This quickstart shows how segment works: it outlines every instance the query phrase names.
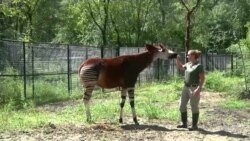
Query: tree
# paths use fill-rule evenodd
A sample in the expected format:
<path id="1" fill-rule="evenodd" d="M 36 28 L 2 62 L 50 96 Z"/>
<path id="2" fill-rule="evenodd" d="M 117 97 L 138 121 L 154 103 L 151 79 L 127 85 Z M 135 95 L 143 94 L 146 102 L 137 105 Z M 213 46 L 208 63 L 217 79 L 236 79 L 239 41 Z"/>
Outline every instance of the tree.
<path id="1" fill-rule="evenodd" d="M 3 22 L 1 22 L 1 26 L 6 27 L 5 29 L 2 29 L 2 33 L 3 31 L 5 35 L 5 38 L 10 36 L 11 37 L 18 38 L 24 40 L 31 40 L 32 36 L 33 26 L 33 18 L 40 1 L 41 0 L 16 0 L 12 1 L 6 1 L 2 3 L 2 5 L 1 14 L 3 18 Z M 7 33 L 10 32 L 12 33 Z M 10 35 L 13 34 L 15 35 Z"/>
<path id="2" fill-rule="evenodd" d="M 250 18 L 250 10 L 246 10 L 250 8 L 250 0 L 234 0 L 230 1 L 226 0 L 212 0 L 210 1 L 203 1 L 201 6 L 197 10 L 195 18 L 193 21 L 194 26 L 192 36 L 193 34 L 193 39 L 194 45 L 199 46 L 204 49 L 211 51 L 225 50 L 232 44 L 236 43 L 240 39 L 245 37 L 247 29 L 244 26 Z"/>
<path id="3" fill-rule="evenodd" d="M 244 91 L 240 93 L 240 98 L 250 98 L 250 54 L 250 20 L 245 26 L 248 30 L 246 36 L 246 38 L 240 39 L 239 42 L 236 43 L 231 45 L 229 48 L 227 48 L 228 51 L 233 52 L 236 54 L 237 54 L 237 59 L 235 59 L 236 62 L 238 67 L 234 68 L 234 73 L 237 75 L 243 76 L 244 78 L 244 90 L 239 89 L 239 91 Z"/>
<path id="4" fill-rule="evenodd" d="M 62 43 L 91 45 L 100 46 L 142 46 L 146 43 L 163 43 L 173 47 L 178 47 L 184 45 L 187 51 L 190 45 L 195 48 L 205 49 L 225 49 L 240 39 L 245 37 L 247 29 L 244 26 L 250 17 L 250 0 L 212 0 L 206 1 L 196 0 L 128 0 L 124 1 L 114 0 L 86 0 L 82 1 L 76 0 L 55 0 L 51 1 L 45 0 L 3 0 L 0 6 L 0 24 L 1 38 L 5 38 L 19 40 Z M 185 33 L 184 35 L 182 29 L 185 26 Z M 182 21 L 185 15 L 185 23 Z"/>
<path id="5" fill-rule="evenodd" d="M 87 5 L 89 12 L 89 13 L 95 24 L 99 29 L 101 33 L 102 38 L 101 51 L 101 57 L 104 57 L 104 47 L 106 47 L 108 43 L 107 34 L 108 25 L 109 19 L 109 8 L 110 0 L 96 1 L 94 0 L 92 4 L 88 1 L 87 0 Z M 95 19 L 98 18 L 99 16 L 99 19 Z M 93 9 L 94 7 L 94 11 Z M 101 22 L 98 22 L 99 21 Z"/>
<path id="6" fill-rule="evenodd" d="M 32 39 L 33 41 L 42 42 L 51 42 L 55 37 L 57 32 L 56 29 L 61 21 L 60 20 L 59 14 L 60 10 L 60 4 L 61 0 L 55 0 L 51 1 L 45 0 L 40 0 L 39 4 L 36 9 L 36 11 L 33 16 L 32 31 Z"/>
<path id="7" fill-rule="evenodd" d="M 185 47 L 185 53 L 186 55 L 184 56 L 187 56 L 187 53 L 190 48 L 190 37 L 191 27 L 192 29 L 191 24 L 191 19 L 194 13 L 194 12 L 199 6 L 202 0 L 196 0 L 196 2 L 195 6 L 194 6 L 191 8 L 188 7 L 186 2 L 183 1 L 185 0 L 180 0 L 180 2 L 186 10 L 187 11 L 186 16 L 186 22 L 185 37 L 184 45 Z M 185 57 L 185 62 L 188 62 L 187 57 Z"/>

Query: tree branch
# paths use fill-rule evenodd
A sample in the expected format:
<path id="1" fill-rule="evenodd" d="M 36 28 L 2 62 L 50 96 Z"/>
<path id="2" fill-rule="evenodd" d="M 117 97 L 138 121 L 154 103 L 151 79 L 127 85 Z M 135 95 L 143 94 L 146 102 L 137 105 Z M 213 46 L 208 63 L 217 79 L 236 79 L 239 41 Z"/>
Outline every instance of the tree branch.
<path id="1" fill-rule="evenodd" d="M 87 2 L 89 4 L 87 4 L 89 9 L 90 15 L 93 20 L 93 21 L 101 31 L 103 31 L 103 27 L 102 29 L 101 25 L 99 25 L 95 18 L 95 17 L 90 4 L 91 3 Z"/>
<path id="2" fill-rule="evenodd" d="M 185 0 L 180 0 L 180 3 L 185 7 L 187 11 L 190 11 L 185 2 L 183 1 Z"/>
<path id="3" fill-rule="evenodd" d="M 106 30 L 108 20 L 109 12 L 109 6 L 110 0 L 107 0 L 107 4 L 105 0 L 104 0 L 104 14 L 105 12 L 104 21 L 104 30 Z"/>
<path id="4" fill-rule="evenodd" d="M 192 8 L 190 12 L 193 13 L 194 10 L 198 7 L 202 0 L 197 0 L 196 5 Z"/>

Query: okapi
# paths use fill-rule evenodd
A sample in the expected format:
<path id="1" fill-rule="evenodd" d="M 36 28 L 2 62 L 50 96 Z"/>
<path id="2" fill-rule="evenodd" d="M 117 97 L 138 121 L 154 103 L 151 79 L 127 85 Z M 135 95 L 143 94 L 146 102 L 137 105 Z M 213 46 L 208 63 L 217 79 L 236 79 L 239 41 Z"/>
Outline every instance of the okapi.
<path id="1" fill-rule="evenodd" d="M 177 57 L 177 53 L 163 47 L 163 45 L 156 46 L 147 44 L 146 47 L 146 51 L 142 53 L 137 54 L 120 56 L 113 58 L 91 58 L 81 63 L 79 70 L 79 75 L 81 84 L 85 89 L 83 100 L 84 102 L 86 112 L 87 122 L 91 121 L 91 115 L 89 107 L 89 101 L 95 86 L 97 85 L 103 88 L 114 88 L 118 87 L 121 88 L 120 116 L 119 121 L 121 124 L 123 121 L 123 108 L 125 103 L 127 92 L 129 97 L 133 120 L 137 125 L 139 124 L 137 120 L 136 114 L 134 106 L 134 90 L 138 75 L 141 72 L 155 60 L 159 58 L 162 59 L 172 59 Z"/>

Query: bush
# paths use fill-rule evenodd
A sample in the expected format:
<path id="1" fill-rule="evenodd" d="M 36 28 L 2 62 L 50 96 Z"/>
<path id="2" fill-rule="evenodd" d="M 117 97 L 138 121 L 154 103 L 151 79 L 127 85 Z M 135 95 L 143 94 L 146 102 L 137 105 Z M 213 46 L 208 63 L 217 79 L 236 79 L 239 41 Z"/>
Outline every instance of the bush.
<path id="1" fill-rule="evenodd" d="M 20 108 L 21 104 L 22 96 L 22 81 L 20 79 L 13 77 L 3 77 L 2 79 L 1 77 L 0 86 L 0 103 L 1 105 L 6 104 L 13 109 L 14 108 Z M 7 72 L 13 74 L 17 74 L 17 72 L 11 67 L 7 67 L 9 68 L 5 68 L 4 72 Z"/>
<path id="2" fill-rule="evenodd" d="M 238 93 L 237 94 L 241 93 L 242 87 L 243 85 L 244 87 L 244 82 L 242 78 L 240 77 L 234 76 L 232 75 L 230 76 L 224 73 L 224 72 L 215 71 L 207 74 L 205 84 L 205 88 L 210 91 L 225 92 L 232 94 Z"/>
<path id="3" fill-rule="evenodd" d="M 59 101 L 69 99 L 69 96 L 67 92 L 67 88 L 65 84 L 65 83 L 59 81 L 57 84 L 53 84 L 49 82 L 46 82 L 42 80 L 37 80 L 35 86 L 35 92 L 34 101 L 36 105 L 39 105 L 47 103 Z"/>

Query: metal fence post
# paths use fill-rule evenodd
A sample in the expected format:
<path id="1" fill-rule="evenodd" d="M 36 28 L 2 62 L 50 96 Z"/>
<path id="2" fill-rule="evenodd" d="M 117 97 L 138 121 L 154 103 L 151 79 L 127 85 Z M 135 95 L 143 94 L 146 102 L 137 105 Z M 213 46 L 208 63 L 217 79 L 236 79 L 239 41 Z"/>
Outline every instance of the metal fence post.
<path id="1" fill-rule="evenodd" d="M 32 59 L 32 97 L 34 100 L 34 94 L 35 86 L 34 82 L 35 84 L 34 77 L 34 49 L 33 45 L 31 45 Z"/>
<path id="2" fill-rule="evenodd" d="M 205 67 L 206 65 L 205 69 L 209 71 L 208 62 L 208 52 L 206 50 L 205 57 L 205 65 L 206 63 Z"/>
<path id="3" fill-rule="evenodd" d="M 231 53 L 230 57 L 231 55 L 231 72 L 235 73 L 234 72 L 234 62 L 233 64 L 234 57 L 232 53 Z"/>
<path id="4" fill-rule="evenodd" d="M 86 48 L 85 55 L 85 60 L 89 59 L 88 58 L 88 48 Z"/>
<path id="5" fill-rule="evenodd" d="M 23 84 L 24 90 L 24 97 L 26 100 L 26 56 L 25 58 L 26 55 L 25 42 L 23 42 L 23 69 L 24 73 L 23 71 L 23 76 L 24 86 Z"/>
<path id="6" fill-rule="evenodd" d="M 116 56 L 120 56 L 120 47 L 118 45 L 116 48 Z"/>
<path id="7" fill-rule="evenodd" d="M 139 83 L 139 87 L 141 83 L 141 76 L 140 73 L 138 79 Z M 138 46 L 138 53 L 140 53 L 140 48 Z"/>
<path id="8" fill-rule="evenodd" d="M 102 45 L 101 48 L 101 58 L 104 58 L 104 45 Z M 106 47 L 106 46 L 105 45 L 105 47 Z"/>
<path id="9" fill-rule="evenodd" d="M 161 60 L 157 59 L 157 79 L 159 82 L 160 78 L 160 61 Z"/>
<path id="10" fill-rule="evenodd" d="M 70 53 L 70 48 L 68 44 L 67 46 L 67 66 L 68 66 L 67 70 L 68 74 L 67 72 L 68 82 L 68 93 L 70 96 L 71 90 L 71 68 Z"/>

